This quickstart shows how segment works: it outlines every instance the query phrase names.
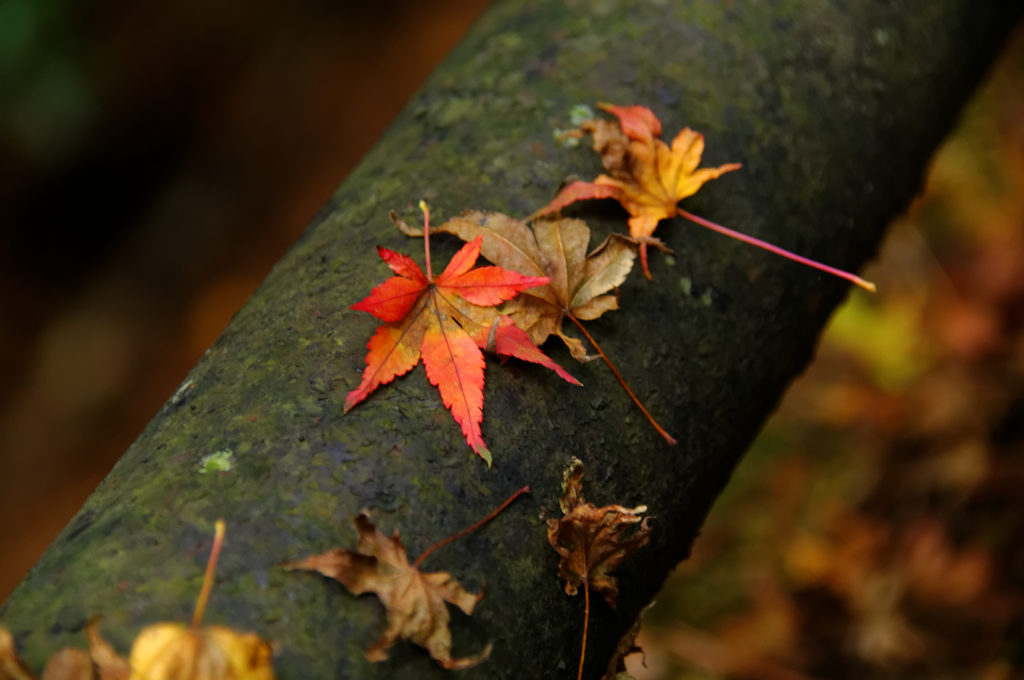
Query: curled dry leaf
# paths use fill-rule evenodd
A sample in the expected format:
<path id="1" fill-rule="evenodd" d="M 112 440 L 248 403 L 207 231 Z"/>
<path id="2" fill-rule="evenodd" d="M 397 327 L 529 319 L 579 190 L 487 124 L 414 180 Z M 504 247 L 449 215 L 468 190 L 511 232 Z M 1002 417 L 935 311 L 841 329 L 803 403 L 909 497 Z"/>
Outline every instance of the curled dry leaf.
<path id="1" fill-rule="evenodd" d="M 379 531 L 364 512 L 355 518 L 354 523 L 358 533 L 357 552 L 339 549 L 285 564 L 287 570 L 312 570 L 339 581 L 355 595 L 371 592 L 377 594 L 387 610 L 387 628 L 381 638 L 371 646 L 366 655 L 370 661 L 381 661 L 387 657 L 386 651 L 398 638 L 409 639 L 426 649 L 434 660 L 447 669 L 463 669 L 471 667 L 486 659 L 492 649 L 490 644 L 480 653 L 472 657 L 457 659 L 451 657 L 451 634 L 449 628 L 449 615 L 445 602 L 450 602 L 470 615 L 484 593 L 470 594 L 448 573 L 421 573 L 415 565 L 410 565 L 397 528 L 390 539 Z"/>
<path id="2" fill-rule="evenodd" d="M 660 434 L 672 445 L 677 443 L 651 416 L 580 321 L 593 320 L 619 307 L 617 290 L 631 270 L 636 256 L 635 245 L 618 235 L 613 235 L 588 256 L 586 252 L 590 241 L 590 229 L 583 221 L 572 219 L 542 220 L 534 223 L 532 230 L 523 222 L 499 213 L 468 211 L 435 229 L 440 232 L 451 233 L 468 242 L 481 241 L 480 252 L 486 259 L 504 268 L 527 276 L 548 279 L 547 283 L 524 291 L 503 306 L 502 311 L 509 314 L 517 326 L 527 332 L 531 341 L 539 346 L 551 335 L 559 336 L 577 360 L 586 361 L 596 358 L 589 356 L 581 341 L 563 333 L 563 319 L 572 320 L 606 362 L 630 396 Z M 424 232 L 410 227 L 392 211 L 390 217 L 405 234 L 422 237 Z"/>
<path id="3" fill-rule="evenodd" d="M 254 633 L 237 631 L 221 626 L 199 627 L 212 586 L 216 564 L 225 531 L 224 521 L 217 521 L 216 535 L 191 626 L 177 623 L 160 623 L 146 627 L 134 641 L 129 659 L 122 658 L 101 636 L 96 618 L 89 622 L 86 630 L 91 656 L 99 673 L 100 680 L 274 680 L 271 646 Z"/>
<path id="4" fill-rule="evenodd" d="M 561 519 L 548 519 L 548 541 L 560 556 L 559 576 L 566 581 L 565 592 L 574 596 L 583 585 L 585 597 L 585 614 L 578 680 L 582 680 L 588 629 L 591 589 L 601 594 L 612 609 L 616 607 L 619 592 L 617 579 L 610 575 L 624 560 L 649 540 L 648 518 L 641 520 L 639 515 L 647 510 L 646 505 L 630 509 L 616 505 L 598 508 L 585 501 L 582 490 L 583 463 L 573 456 L 569 468 L 563 473 L 562 494 L 559 502 L 564 515 Z M 639 522 L 640 526 L 629 535 L 625 535 L 626 530 Z"/>
<path id="5" fill-rule="evenodd" d="M 480 349 L 492 349 L 503 356 L 512 356 L 546 366 L 568 381 L 578 385 L 578 381 L 542 353 L 510 318 L 499 314 L 494 307 L 524 290 L 548 283 L 547 278 L 527 276 L 497 267 L 472 268 L 480 253 L 482 239 L 475 239 L 456 253 L 443 273 L 435 278 L 431 271 L 429 253 L 429 213 L 422 203 L 426 217 L 425 228 L 426 274 L 407 256 L 379 247 L 378 252 L 396 275 L 373 290 L 372 294 L 351 308 L 369 312 L 385 322 L 370 340 L 361 385 L 347 395 L 344 408 L 346 413 L 378 387 L 412 370 L 422 357 L 429 381 L 439 388 L 443 402 L 460 425 L 470 447 L 490 465 L 493 457 L 483 440 L 480 425 L 483 415 L 484 359 Z"/>
<path id="6" fill-rule="evenodd" d="M 565 592 L 574 596 L 580 586 L 587 586 L 602 595 L 611 607 L 615 609 L 619 592 L 617 579 L 610 575 L 621 563 L 649 540 L 648 518 L 639 517 L 648 508 L 643 505 L 631 509 L 618 505 L 611 505 L 598 508 L 584 500 L 582 491 L 583 463 L 574 457 L 564 474 L 560 506 L 564 514 L 562 519 L 547 519 L 549 543 L 560 554 L 559 576 L 566 581 Z M 635 531 L 628 533 L 629 529 L 639 523 Z"/>
<path id="7" fill-rule="evenodd" d="M 534 217 L 554 212 L 578 200 L 614 198 L 630 213 L 629 225 L 631 237 L 639 244 L 642 267 L 646 278 L 651 279 L 647 261 L 647 245 L 662 246 L 661 242 L 652 235 L 660 221 L 679 215 L 702 226 L 846 279 L 869 290 L 875 290 L 874 285 L 854 275 L 800 256 L 760 240 L 721 226 L 679 208 L 676 203 L 694 194 L 707 182 L 742 166 L 737 163 L 724 164 L 716 168 L 698 168 L 704 149 L 704 136 L 686 127 L 673 139 L 671 147 L 661 140 L 661 122 L 650 109 L 642 106 L 618 106 L 599 103 L 600 108 L 616 116 L 619 121 L 595 120 L 584 121 L 578 129 L 567 132 L 565 136 L 579 138 L 588 134 L 593 135 L 593 149 L 601 154 L 603 164 L 609 175 L 600 175 L 593 183 L 577 181 L 565 187 L 551 203 L 535 213 Z"/>

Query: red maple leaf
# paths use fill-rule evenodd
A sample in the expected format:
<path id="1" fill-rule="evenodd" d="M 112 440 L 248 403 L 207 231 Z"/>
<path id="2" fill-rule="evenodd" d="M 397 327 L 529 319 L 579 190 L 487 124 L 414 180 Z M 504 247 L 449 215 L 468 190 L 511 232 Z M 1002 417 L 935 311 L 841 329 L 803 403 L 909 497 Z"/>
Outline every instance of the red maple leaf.
<path id="1" fill-rule="evenodd" d="M 378 252 L 396 275 L 376 288 L 352 309 L 368 312 L 386 322 L 369 341 L 366 365 L 360 386 L 347 395 L 344 407 L 346 413 L 378 387 L 411 370 L 422 359 L 430 382 L 439 388 L 443 402 L 460 425 L 469 445 L 490 465 L 492 458 L 480 431 L 483 405 L 484 361 L 481 349 L 488 349 L 504 356 L 511 356 L 548 367 L 569 382 L 579 385 L 578 381 L 540 351 L 525 332 L 516 326 L 510 317 L 500 315 L 493 307 L 512 298 L 520 291 L 548 283 L 548 278 L 527 276 L 495 266 L 472 269 L 480 253 L 481 237 L 476 238 L 457 252 L 441 275 L 432 277 L 429 252 L 429 211 L 421 201 L 425 216 L 426 275 L 409 256 L 378 246 Z"/>

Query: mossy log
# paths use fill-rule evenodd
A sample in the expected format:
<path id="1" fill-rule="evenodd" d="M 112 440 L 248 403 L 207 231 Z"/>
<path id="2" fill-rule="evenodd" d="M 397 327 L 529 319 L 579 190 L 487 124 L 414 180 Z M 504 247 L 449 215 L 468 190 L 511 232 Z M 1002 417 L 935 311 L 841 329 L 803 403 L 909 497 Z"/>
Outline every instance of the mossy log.
<path id="1" fill-rule="evenodd" d="M 383 610 L 374 596 L 356 597 L 316 574 L 284 572 L 279 563 L 338 546 L 354 547 L 353 516 L 368 507 L 384 532 L 399 528 L 411 555 L 475 522 L 521 485 L 534 489 L 488 526 L 432 555 L 424 568 L 449 571 L 468 587 L 488 590 L 472 618 L 453 611 L 455 655 L 471 655 L 493 640 L 494 654 L 464 678 L 570 678 L 576 673 L 584 599 L 564 594 L 543 518 L 557 516 L 560 476 L 572 455 L 586 463 L 585 492 L 594 503 L 648 504 L 653 540 L 622 568 L 618 612 L 594 601 L 586 678 L 600 677 L 615 643 L 679 561 L 685 558 L 715 497 L 788 384 L 811 360 L 818 335 L 849 284 L 679 220 L 663 223 L 658 233 L 677 254 L 674 259 L 652 254 L 653 283 L 634 273 L 621 289 L 621 308 L 590 324 L 590 329 L 655 416 L 680 442 L 671 449 L 640 414 L 603 363 L 576 364 L 557 341 L 543 348 L 585 384 L 574 388 L 536 365 L 488 360 L 483 433 L 495 457 L 491 469 L 472 453 L 421 367 L 381 389 L 347 415 L 341 413 L 345 393 L 357 385 L 375 319 L 348 308 L 391 274 L 374 249 L 379 244 L 421 258 L 422 241 L 406 239 L 387 219 L 390 208 L 414 217 L 411 206 L 425 197 L 438 221 L 469 207 L 524 216 L 550 200 L 565 177 L 593 178 L 602 168 L 588 145 L 566 149 L 552 135 L 576 104 L 643 103 L 661 117 L 667 136 L 688 125 L 708 135 L 705 166 L 737 161 L 745 167 L 709 184 L 683 205 L 692 212 L 835 266 L 856 270 L 877 251 L 886 225 L 918 191 L 926 162 L 989 65 L 1021 9 L 1020 3 L 970 0 L 500 0 L 487 11 L 338 191 L 5 604 L 0 615 L 34 668 L 62 645 L 84 646 L 83 626 L 96 613 L 109 640 L 125 653 L 142 625 L 162 620 L 187 621 L 199 589 L 215 519 L 226 518 L 229 531 L 206 621 L 254 631 L 278 644 L 278 678 L 441 678 L 448 674 L 408 641 L 395 645 L 387 661 L 371 665 L 363 653 L 384 629 Z M 597 239 L 625 228 L 625 212 L 602 200 L 565 211 L 590 223 Z M 450 236 L 432 238 L 434 262 L 444 262 L 461 244 Z M 220 452 L 230 470 L 211 470 L 207 456 Z"/>

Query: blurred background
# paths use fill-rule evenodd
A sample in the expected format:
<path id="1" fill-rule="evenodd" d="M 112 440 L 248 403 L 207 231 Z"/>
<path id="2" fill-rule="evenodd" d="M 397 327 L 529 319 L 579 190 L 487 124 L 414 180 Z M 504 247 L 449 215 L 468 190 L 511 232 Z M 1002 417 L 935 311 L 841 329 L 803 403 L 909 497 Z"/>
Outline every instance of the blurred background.
<path id="1" fill-rule="evenodd" d="M 378 0 L 374 3 L 246 0 L 0 0 L 0 445 L 0 602 L 5 598 L 380 133 L 486 5 L 486 0 Z M 812 368 L 795 384 L 716 506 L 690 560 L 679 567 L 645 619 L 640 642 L 647 655 L 628 658 L 636 680 L 722 678 L 797 680 L 804 678 L 1016 678 L 1024 665 L 1024 377 L 1024 36 L 1021 30 L 933 163 L 924 193 L 893 226 L 881 257 L 866 275 L 880 285 L 876 296 L 855 292 L 830 325 Z"/>

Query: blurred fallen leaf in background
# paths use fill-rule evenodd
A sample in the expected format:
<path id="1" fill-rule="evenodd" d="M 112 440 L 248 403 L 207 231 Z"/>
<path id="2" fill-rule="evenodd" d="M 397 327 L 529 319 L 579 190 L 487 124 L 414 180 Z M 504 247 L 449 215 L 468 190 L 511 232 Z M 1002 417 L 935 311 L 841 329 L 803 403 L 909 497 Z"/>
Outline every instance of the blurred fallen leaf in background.
<path id="1" fill-rule="evenodd" d="M 154 624 L 144 628 L 134 640 L 129 659 L 123 659 L 102 637 L 95 617 L 86 627 L 91 656 L 102 680 L 274 680 L 272 665 L 273 652 L 270 645 L 253 632 L 240 632 L 224 626 L 200 627 L 213 583 L 216 566 L 225 533 L 225 522 L 217 520 L 215 536 L 202 586 L 191 625 L 168 622 Z"/>

